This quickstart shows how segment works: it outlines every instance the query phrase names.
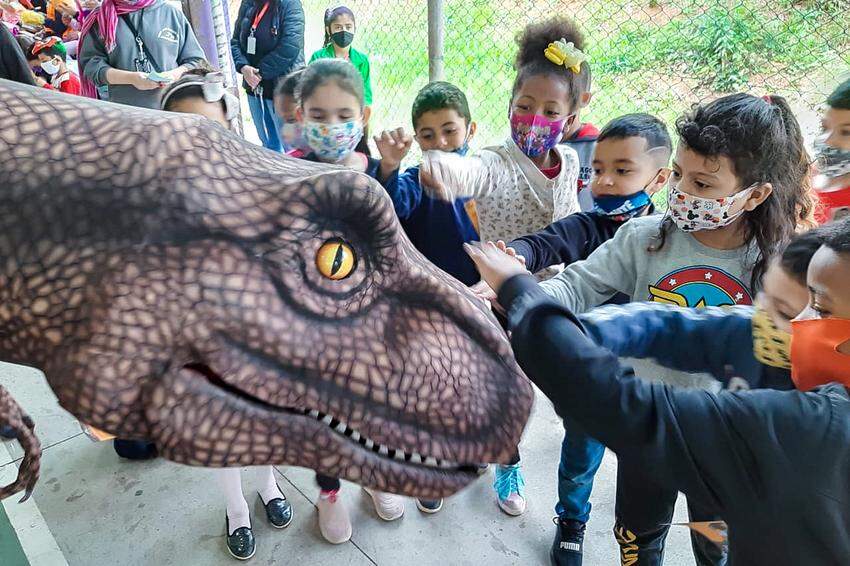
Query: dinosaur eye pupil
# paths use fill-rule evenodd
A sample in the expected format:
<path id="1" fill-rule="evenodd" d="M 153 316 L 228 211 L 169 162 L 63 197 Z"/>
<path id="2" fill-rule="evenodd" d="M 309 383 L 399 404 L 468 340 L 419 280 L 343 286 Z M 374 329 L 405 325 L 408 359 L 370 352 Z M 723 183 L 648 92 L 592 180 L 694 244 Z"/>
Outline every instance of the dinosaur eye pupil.
<path id="1" fill-rule="evenodd" d="M 333 280 L 340 280 L 349 276 L 354 270 L 356 266 L 356 258 L 352 247 L 347 243 L 340 239 L 336 238 L 326 241 L 320 248 L 316 257 L 316 264 L 319 271 L 324 277 Z"/>

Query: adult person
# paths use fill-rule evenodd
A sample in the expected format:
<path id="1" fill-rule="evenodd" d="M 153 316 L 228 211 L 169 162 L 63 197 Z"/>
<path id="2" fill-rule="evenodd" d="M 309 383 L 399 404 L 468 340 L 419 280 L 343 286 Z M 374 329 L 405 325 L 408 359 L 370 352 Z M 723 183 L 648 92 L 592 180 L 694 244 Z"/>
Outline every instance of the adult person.
<path id="1" fill-rule="evenodd" d="M 35 86 L 33 75 L 30 67 L 27 62 L 26 58 L 18 42 L 7 27 L 0 21 L 0 78 L 25 84 Z"/>
<path id="2" fill-rule="evenodd" d="M 242 0 L 234 27 L 234 32 L 231 42 L 231 51 L 236 70 L 243 75 L 243 86 L 248 96 L 249 109 L 263 147 L 276 151 L 293 149 L 284 147 L 279 133 L 283 125 L 274 108 L 274 93 L 277 80 L 304 65 L 304 14 L 300 0 Z"/>
<path id="3" fill-rule="evenodd" d="M 161 90 L 166 84 L 176 81 L 187 71 L 205 63 L 205 56 L 186 17 L 180 10 L 162 0 L 104 0 L 102 4 L 87 17 L 82 26 L 78 48 L 83 95 L 96 98 L 96 87 L 108 86 L 109 101 L 140 107 L 158 109 Z"/>
<path id="4" fill-rule="evenodd" d="M 492 243 L 468 250 L 484 278 L 497 293 L 500 304 L 508 310 L 514 352 L 525 372 L 552 401 L 558 414 L 573 421 L 616 453 L 620 465 L 646 470 L 646 479 L 672 486 L 710 508 L 719 510 L 729 529 L 729 565 L 844 564 L 850 554 L 850 425 L 850 290 L 850 218 L 826 227 L 823 244 L 813 257 L 808 270 L 809 305 L 792 325 L 792 378 L 798 390 L 790 391 L 767 390 L 711 393 L 707 391 L 680 389 L 635 378 L 631 370 L 621 367 L 615 355 L 591 342 L 577 318 L 564 306 L 547 297 L 531 275 Z M 627 559 L 639 564 L 658 564 L 642 556 L 640 547 Z"/>

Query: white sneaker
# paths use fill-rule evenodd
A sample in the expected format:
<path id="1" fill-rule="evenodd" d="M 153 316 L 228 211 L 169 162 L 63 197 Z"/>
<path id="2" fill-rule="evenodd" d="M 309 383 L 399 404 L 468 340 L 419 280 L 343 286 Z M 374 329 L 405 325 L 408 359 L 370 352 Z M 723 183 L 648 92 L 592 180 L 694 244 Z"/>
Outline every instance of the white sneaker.
<path id="1" fill-rule="evenodd" d="M 348 512 L 344 505 L 339 499 L 338 490 L 332 491 L 321 491 L 317 503 L 320 531 L 325 540 L 332 544 L 340 544 L 350 540 L 352 533 L 352 527 Z"/>
<path id="2" fill-rule="evenodd" d="M 404 501 L 402 497 L 397 495 L 372 490 L 365 488 L 364 489 L 371 497 L 373 501 L 377 515 L 382 519 L 386 521 L 393 521 L 401 518 L 404 513 Z"/>

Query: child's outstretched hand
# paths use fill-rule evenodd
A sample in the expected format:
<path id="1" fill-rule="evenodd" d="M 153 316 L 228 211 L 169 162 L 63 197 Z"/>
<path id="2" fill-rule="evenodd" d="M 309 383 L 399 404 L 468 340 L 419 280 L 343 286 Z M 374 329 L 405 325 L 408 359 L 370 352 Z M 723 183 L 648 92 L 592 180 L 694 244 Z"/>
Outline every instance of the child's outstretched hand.
<path id="1" fill-rule="evenodd" d="M 501 250 L 492 241 L 485 244 L 479 243 L 470 244 L 465 242 L 464 249 L 475 264 L 482 278 L 494 292 L 498 293 L 501 287 L 507 280 L 516 275 L 529 273 L 517 258 Z"/>
<path id="2" fill-rule="evenodd" d="M 406 157 L 410 150 L 413 140 L 410 136 L 406 134 L 403 128 L 398 128 L 395 130 L 385 131 L 378 135 L 374 136 L 374 140 L 381 157 L 381 173 L 384 178 L 388 177 L 391 173 L 399 168 L 402 160 Z"/>

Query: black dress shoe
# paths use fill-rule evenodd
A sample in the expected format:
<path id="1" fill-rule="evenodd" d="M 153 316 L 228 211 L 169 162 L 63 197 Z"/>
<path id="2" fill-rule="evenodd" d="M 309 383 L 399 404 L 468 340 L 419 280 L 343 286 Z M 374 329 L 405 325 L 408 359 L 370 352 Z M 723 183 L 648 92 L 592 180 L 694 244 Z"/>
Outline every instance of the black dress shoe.
<path id="1" fill-rule="evenodd" d="M 281 529 L 287 527 L 292 522 L 293 513 L 291 505 L 282 493 L 280 498 L 271 499 L 268 503 L 264 503 L 258 492 L 258 496 L 265 509 L 268 520 L 273 527 Z"/>
<path id="2" fill-rule="evenodd" d="M 251 527 L 240 527 L 230 534 L 229 524 L 229 520 L 226 515 L 226 542 L 229 553 L 235 558 L 241 560 L 247 560 L 254 556 L 256 549 L 255 539 Z"/>
<path id="3" fill-rule="evenodd" d="M 146 441 L 122 439 L 116 438 L 113 442 L 114 450 L 120 457 L 131 460 L 146 460 L 153 459 L 158 457 L 158 452 L 156 444 Z"/>

